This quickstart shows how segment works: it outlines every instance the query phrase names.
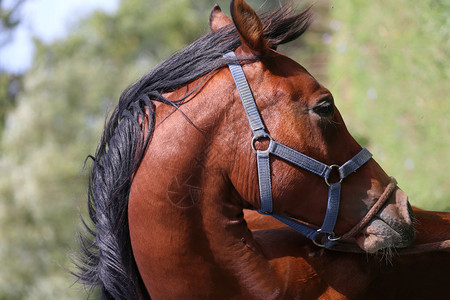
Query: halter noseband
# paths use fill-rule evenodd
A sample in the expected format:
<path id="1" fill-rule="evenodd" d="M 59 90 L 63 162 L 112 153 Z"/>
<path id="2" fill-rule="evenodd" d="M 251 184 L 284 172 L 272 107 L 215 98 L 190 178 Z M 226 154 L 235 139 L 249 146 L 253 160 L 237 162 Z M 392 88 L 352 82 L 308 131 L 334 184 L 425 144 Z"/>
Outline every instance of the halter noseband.
<path id="1" fill-rule="evenodd" d="M 270 215 L 292 228 L 313 241 L 317 246 L 329 248 L 334 245 L 342 237 L 336 235 L 334 231 L 339 209 L 341 185 L 342 180 L 354 172 L 368 161 L 373 155 L 365 148 L 341 166 L 335 165 L 328 166 L 291 148 L 276 142 L 272 138 L 267 132 L 263 123 L 250 88 L 242 68 L 234 52 L 229 52 L 224 55 L 224 59 L 233 60 L 228 65 L 234 80 L 246 113 L 253 135 L 251 144 L 253 149 L 257 156 L 257 162 L 259 186 L 261 203 L 261 208 L 258 212 L 262 214 Z M 327 208 L 324 220 L 321 228 L 317 229 L 289 217 L 278 214 L 273 211 L 271 177 L 269 159 L 270 154 L 274 155 L 297 166 L 307 170 L 323 178 L 329 187 Z M 268 138 L 270 142 L 267 150 L 257 150 L 254 145 L 256 141 L 263 138 Z M 332 183 L 329 182 L 330 173 L 334 170 L 339 173 L 339 181 Z M 386 196 L 379 200 L 377 204 L 383 204 L 389 197 L 390 193 Z M 363 226 L 361 222 L 356 226 Z"/>

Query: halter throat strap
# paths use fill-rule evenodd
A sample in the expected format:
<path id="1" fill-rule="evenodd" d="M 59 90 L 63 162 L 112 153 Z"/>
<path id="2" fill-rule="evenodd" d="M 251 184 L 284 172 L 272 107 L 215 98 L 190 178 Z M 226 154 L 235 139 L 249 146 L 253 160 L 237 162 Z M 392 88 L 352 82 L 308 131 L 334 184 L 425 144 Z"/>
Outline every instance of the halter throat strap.
<path id="1" fill-rule="evenodd" d="M 317 245 L 323 247 L 330 247 L 336 243 L 341 237 L 335 235 L 334 230 L 338 215 L 340 202 L 341 184 L 342 180 L 353 173 L 372 158 L 372 154 L 365 148 L 341 166 L 335 165 L 329 166 L 273 140 L 266 130 L 244 72 L 234 52 L 228 52 L 224 56 L 227 61 L 243 105 L 253 134 L 251 145 L 257 157 L 257 164 L 261 206 L 259 213 L 270 215 L 312 240 Z M 273 212 L 272 185 L 271 181 L 270 160 L 270 155 L 273 155 L 324 178 L 325 182 L 329 187 L 327 208 L 324 220 L 322 225 L 319 230 L 297 220 Z M 254 145 L 256 141 L 263 138 L 268 138 L 270 142 L 267 150 L 259 150 L 255 149 Z M 329 182 L 330 175 L 333 170 L 337 171 L 339 175 L 339 181 L 332 183 Z"/>

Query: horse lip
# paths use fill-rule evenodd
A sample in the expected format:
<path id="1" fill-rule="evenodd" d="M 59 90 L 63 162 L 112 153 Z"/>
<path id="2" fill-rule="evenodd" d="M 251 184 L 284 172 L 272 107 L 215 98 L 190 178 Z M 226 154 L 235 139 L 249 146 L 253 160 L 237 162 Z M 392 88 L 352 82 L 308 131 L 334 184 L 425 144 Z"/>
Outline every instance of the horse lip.
<path id="1" fill-rule="evenodd" d="M 412 243 L 415 236 L 413 227 L 391 219 L 383 219 L 376 215 L 361 232 L 359 236 L 356 239 L 357 243 L 361 249 L 369 253 L 374 253 L 385 248 L 401 248 L 406 247 Z"/>
<path id="2" fill-rule="evenodd" d="M 396 247 L 405 247 L 411 244 L 415 238 L 415 234 L 413 225 L 409 225 L 403 224 L 397 220 L 380 218 L 385 224 L 399 235 L 401 239 L 400 241 L 400 245 L 396 245 Z"/>

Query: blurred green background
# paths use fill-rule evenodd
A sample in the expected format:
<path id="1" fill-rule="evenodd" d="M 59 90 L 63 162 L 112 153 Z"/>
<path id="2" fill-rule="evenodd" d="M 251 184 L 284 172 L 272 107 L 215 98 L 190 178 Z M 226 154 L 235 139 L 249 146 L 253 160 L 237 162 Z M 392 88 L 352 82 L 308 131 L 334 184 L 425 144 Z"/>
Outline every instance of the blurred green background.
<path id="1" fill-rule="evenodd" d="M 72 286 L 74 280 L 64 268 L 71 268 L 70 254 L 76 247 L 76 232 L 79 228 L 79 213 L 86 209 L 86 175 L 82 167 L 86 155 L 95 151 L 106 113 L 111 111 L 123 89 L 154 66 L 207 31 L 209 12 L 215 2 L 203 0 L 123 0 L 114 13 L 96 12 L 82 18 L 71 29 L 67 36 L 50 43 L 35 39 L 36 51 L 31 69 L 22 74 L 13 74 L 0 68 L 0 299 L 85 299 L 86 295 L 78 285 Z M 450 0 L 394 1 L 374 1 L 352 0 L 342 1 L 320 0 L 315 3 L 315 23 L 302 39 L 280 49 L 301 63 L 332 92 L 350 131 L 362 145 L 369 147 L 382 167 L 397 179 L 410 198 L 412 204 L 426 209 L 450 211 L 448 175 L 450 168 L 450 99 Z M 6 10 L 1 6 L 2 30 L 13 29 L 14 23 L 9 28 Z M 228 12 L 229 1 L 216 1 Z M 262 5 L 264 1 L 249 1 L 255 9 Z M 302 1 L 298 7 L 304 7 L 314 1 Z M 262 10 L 270 9 L 272 1 L 267 1 Z"/>

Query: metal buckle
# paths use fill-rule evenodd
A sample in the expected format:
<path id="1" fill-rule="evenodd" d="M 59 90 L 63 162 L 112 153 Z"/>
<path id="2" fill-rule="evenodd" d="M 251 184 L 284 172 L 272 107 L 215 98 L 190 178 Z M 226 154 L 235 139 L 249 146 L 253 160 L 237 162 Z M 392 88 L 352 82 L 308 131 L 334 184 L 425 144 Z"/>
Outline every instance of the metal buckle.
<path id="1" fill-rule="evenodd" d="M 334 164 L 330 166 L 330 171 L 328 172 L 326 178 L 325 176 L 325 181 L 328 186 L 330 186 L 332 184 L 339 183 L 337 182 L 341 183 L 343 179 L 342 177 L 341 179 L 340 173 L 339 176 L 340 180 L 334 183 L 330 183 L 328 180 L 332 171 L 334 170 L 332 169 L 336 169 L 336 171 L 338 171 L 339 174 L 339 171 L 340 166 L 335 164 Z"/>
<path id="2" fill-rule="evenodd" d="M 341 239 L 341 236 L 336 235 L 333 231 L 331 234 L 330 234 L 322 232 L 320 228 L 316 230 L 318 234 L 312 240 L 312 241 L 316 246 L 321 247 L 325 247 L 325 243 L 322 244 L 321 242 L 317 241 L 317 237 L 321 236 L 320 233 L 325 234 L 327 237 L 328 241 L 337 241 Z"/>
<path id="3" fill-rule="evenodd" d="M 269 134 L 265 132 L 260 132 L 262 133 L 256 134 L 252 137 L 251 146 L 254 152 L 257 153 L 257 151 L 264 152 L 270 151 L 271 147 L 272 149 L 273 142 L 274 142 L 272 138 Z M 257 150 L 255 147 L 255 142 L 259 140 L 264 138 L 268 138 L 269 140 L 269 144 L 266 150 Z"/>

